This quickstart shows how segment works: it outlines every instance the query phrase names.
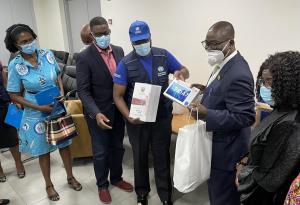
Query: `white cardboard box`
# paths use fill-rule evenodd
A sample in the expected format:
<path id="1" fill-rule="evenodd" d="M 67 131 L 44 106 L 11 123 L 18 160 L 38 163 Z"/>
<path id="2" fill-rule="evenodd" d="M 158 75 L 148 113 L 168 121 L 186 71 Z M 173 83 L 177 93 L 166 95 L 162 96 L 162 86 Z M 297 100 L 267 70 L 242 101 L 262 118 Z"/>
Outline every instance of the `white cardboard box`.
<path id="1" fill-rule="evenodd" d="M 138 118 L 142 121 L 147 122 L 155 122 L 157 113 L 160 96 L 161 90 L 161 86 L 148 84 L 144 83 L 135 83 L 135 85 L 131 104 L 129 117 L 134 118 Z"/>
<path id="2" fill-rule="evenodd" d="M 186 107 L 188 107 L 198 95 L 200 92 L 200 90 L 198 88 L 194 87 L 190 88 L 190 86 L 186 83 L 180 80 L 175 80 L 177 79 L 173 80 L 165 91 L 164 94 L 166 97 Z"/>

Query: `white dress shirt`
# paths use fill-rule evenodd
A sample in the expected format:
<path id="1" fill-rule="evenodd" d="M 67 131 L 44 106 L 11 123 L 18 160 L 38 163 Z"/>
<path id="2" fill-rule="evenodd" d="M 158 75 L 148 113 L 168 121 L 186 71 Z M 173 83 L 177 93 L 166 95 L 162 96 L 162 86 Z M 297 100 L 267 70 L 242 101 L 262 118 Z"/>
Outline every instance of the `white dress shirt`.
<path id="1" fill-rule="evenodd" d="M 219 74 L 221 70 L 227 62 L 233 58 L 238 52 L 236 49 L 235 51 L 226 58 L 224 60 L 220 65 L 215 65 L 214 69 L 208 81 L 207 86 L 208 87 L 215 79 Z"/>

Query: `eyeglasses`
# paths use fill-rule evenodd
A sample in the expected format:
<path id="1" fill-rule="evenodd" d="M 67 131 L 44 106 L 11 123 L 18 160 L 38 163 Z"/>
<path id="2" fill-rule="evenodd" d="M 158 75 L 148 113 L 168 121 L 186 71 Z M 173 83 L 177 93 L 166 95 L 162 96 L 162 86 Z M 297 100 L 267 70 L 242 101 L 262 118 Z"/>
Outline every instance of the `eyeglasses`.
<path id="1" fill-rule="evenodd" d="M 218 46 L 227 41 L 231 39 L 229 39 L 225 40 L 220 42 L 221 41 L 216 41 L 212 40 L 214 41 L 209 41 L 205 40 L 201 42 L 202 46 L 207 50 L 208 48 L 213 49 L 219 48 L 218 47 Z"/>
<path id="2" fill-rule="evenodd" d="M 90 33 L 95 37 L 99 37 L 106 36 L 111 34 L 111 33 L 110 29 L 109 31 L 107 31 L 103 33 Z"/>
<path id="3" fill-rule="evenodd" d="M 258 79 L 258 85 L 261 85 L 259 86 L 264 85 L 271 86 L 273 81 L 273 79 L 272 78 L 264 79 L 261 77 Z"/>
<path id="4" fill-rule="evenodd" d="M 21 42 L 17 43 L 17 46 L 21 46 L 32 43 L 35 39 L 32 37 L 33 38 L 22 40 Z"/>
<path id="5" fill-rule="evenodd" d="M 144 40 L 140 40 L 132 42 L 133 45 L 138 45 L 150 42 L 150 39 L 142 39 Z"/>

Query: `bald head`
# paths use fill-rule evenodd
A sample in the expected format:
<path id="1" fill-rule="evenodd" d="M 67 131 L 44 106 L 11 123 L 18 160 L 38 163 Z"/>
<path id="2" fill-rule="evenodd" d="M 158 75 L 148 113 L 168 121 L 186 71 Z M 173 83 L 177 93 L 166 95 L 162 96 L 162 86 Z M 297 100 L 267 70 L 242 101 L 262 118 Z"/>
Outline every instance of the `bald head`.
<path id="1" fill-rule="evenodd" d="M 90 34 L 91 33 L 89 24 L 85 24 L 87 25 L 84 25 L 80 33 L 81 37 L 83 43 L 87 45 L 91 44 L 93 41 L 93 40 Z"/>
<path id="2" fill-rule="evenodd" d="M 234 29 L 231 23 L 224 21 L 220 21 L 211 26 L 207 33 L 205 41 L 203 41 L 203 45 L 207 51 L 215 50 L 219 50 L 223 52 L 225 58 L 235 51 L 235 44 L 234 40 L 235 34 Z"/>
<path id="3" fill-rule="evenodd" d="M 224 21 L 220 21 L 211 26 L 207 33 L 206 40 L 211 41 L 218 41 L 220 42 L 225 41 L 230 39 L 234 39 L 235 35 L 234 29 L 231 23 Z"/>

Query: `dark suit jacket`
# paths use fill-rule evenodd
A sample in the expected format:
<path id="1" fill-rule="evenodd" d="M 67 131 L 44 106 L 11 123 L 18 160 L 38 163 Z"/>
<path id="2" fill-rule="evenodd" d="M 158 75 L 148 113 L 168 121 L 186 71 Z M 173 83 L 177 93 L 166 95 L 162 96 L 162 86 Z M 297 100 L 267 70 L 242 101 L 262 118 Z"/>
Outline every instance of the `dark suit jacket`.
<path id="1" fill-rule="evenodd" d="M 244 58 L 238 52 L 232 59 L 227 62 L 221 70 L 218 76 L 205 90 L 202 100 L 203 105 L 209 110 L 204 120 L 206 121 L 207 131 L 213 131 L 212 168 L 224 170 L 234 170 L 236 164 L 244 154 L 248 152 L 248 146 L 251 128 L 249 127 L 255 122 L 255 113 L 254 108 L 255 104 L 254 97 L 254 83 L 252 74 L 248 65 Z"/>
<path id="2" fill-rule="evenodd" d="M 113 97 L 113 79 L 107 66 L 101 56 L 95 45 L 91 43 L 91 45 L 79 54 L 78 55 L 76 61 L 76 67 L 77 88 L 79 97 L 83 104 L 85 110 L 85 114 L 92 118 L 95 118 L 96 114 L 100 112 L 104 114 L 109 118 L 112 123 L 114 119 L 115 112 L 118 112 L 114 104 Z M 117 65 L 124 56 L 124 52 L 122 48 L 117 46 L 111 45 L 116 63 Z"/>

